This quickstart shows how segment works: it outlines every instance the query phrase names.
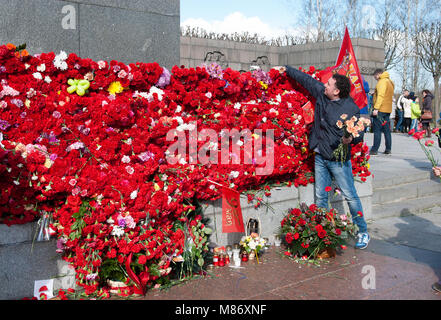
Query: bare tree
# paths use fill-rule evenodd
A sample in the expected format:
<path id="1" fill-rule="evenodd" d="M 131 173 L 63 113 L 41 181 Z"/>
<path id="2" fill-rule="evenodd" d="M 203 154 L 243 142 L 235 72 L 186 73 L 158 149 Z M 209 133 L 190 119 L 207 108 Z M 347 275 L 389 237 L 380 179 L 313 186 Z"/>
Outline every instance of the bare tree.
<path id="1" fill-rule="evenodd" d="M 403 39 L 402 33 L 396 23 L 396 15 L 398 3 L 396 0 L 385 0 L 381 2 L 376 3 L 376 11 L 378 12 L 377 21 L 377 27 L 372 34 L 372 38 L 376 40 L 380 40 L 384 43 L 385 54 L 384 69 L 389 70 L 395 68 L 402 60 L 402 56 L 400 48 L 400 45 Z"/>
<path id="2" fill-rule="evenodd" d="M 434 83 L 434 89 L 435 101 L 434 108 L 435 114 L 439 114 L 440 110 L 440 89 L 441 67 L 441 22 L 438 22 L 422 25 L 421 30 L 417 39 L 417 44 L 420 55 L 421 66 L 432 75 Z"/>
<path id="3" fill-rule="evenodd" d="M 306 27 L 304 38 L 308 41 L 316 42 L 323 41 L 328 41 L 330 37 L 336 30 L 336 25 L 337 26 L 335 17 L 336 15 L 335 4 L 330 1 L 320 0 L 302 0 L 303 8 L 302 16 L 300 18 L 300 23 Z"/>

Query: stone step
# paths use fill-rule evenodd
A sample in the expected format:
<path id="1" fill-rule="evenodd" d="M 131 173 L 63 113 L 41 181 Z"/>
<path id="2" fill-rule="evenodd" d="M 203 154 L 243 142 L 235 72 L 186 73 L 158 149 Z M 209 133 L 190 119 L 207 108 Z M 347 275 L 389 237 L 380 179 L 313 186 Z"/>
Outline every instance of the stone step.
<path id="1" fill-rule="evenodd" d="M 372 206 L 372 220 L 378 220 L 383 218 L 394 217 L 407 216 L 420 213 L 433 211 L 434 210 L 441 210 L 441 198 L 440 194 L 434 194 L 434 195 L 401 201 L 382 204 L 376 204 Z"/>
<path id="2" fill-rule="evenodd" d="M 413 199 L 417 199 L 433 195 L 438 195 L 441 203 L 441 184 L 439 180 L 437 181 L 426 179 L 426 180 L 397 185 L 392 187 L 378 188 L 373 189 L 372 205 L 391 203 L 404 201 Z"/>
<path id="3" fill-rule="evenodd" d="M 378 189 L 393 188 L 400 185 L 430 180 L 432 179 L 435 181 L 433 174 L 428 170 L 412 169 L 407 169 L 399 172 L 395 171 L 393 172 L 387 171 L 379 171 L 378 169 L 372 182 L 372 186 L 374 190 Z"/>

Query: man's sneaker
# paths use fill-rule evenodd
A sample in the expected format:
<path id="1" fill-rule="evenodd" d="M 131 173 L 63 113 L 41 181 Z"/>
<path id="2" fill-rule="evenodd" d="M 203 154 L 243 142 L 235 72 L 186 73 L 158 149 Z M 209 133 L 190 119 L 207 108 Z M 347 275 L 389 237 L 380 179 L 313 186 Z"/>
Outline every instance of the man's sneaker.
<path id="1" fill-rule="evenodd" d="M 368 233 L 367 232 L 365 233 L 360 233 L 356 236 L 358 236 L 357 243 L 355 244 L 355 248 L 359 249 L 363 249 L 367 248 L 368 244 L 370 240 L 370 237 Z"/>
<path id="2" fill-rule="evenodd" d="M 432 285 L 432 289 L 436 291 L 441 293 L 441 279 L 440 281 L 435 283 Z"/>
<path id="3" fill-rule="evenodd" d="M 389 154 L 390 156 L 391 152 L 390 150 L 387 150 L 383 153 L 385 154 Z"/>
<path id="4" fill-rule="evenodd" d="M 378 155 L 378 152 L 376 151 L 370 151 L 369 153 L 371 156 Z"/>

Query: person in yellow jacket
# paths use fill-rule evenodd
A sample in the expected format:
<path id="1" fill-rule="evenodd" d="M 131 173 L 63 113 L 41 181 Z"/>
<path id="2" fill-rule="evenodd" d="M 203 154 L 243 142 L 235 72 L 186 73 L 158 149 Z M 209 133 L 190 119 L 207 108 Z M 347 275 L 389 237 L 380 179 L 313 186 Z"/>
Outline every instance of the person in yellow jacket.
<path id="1" fill-rule="evenodd" d="M 373 120 L 372 127 L 373 125 L 374 140 L 373 145 L 370 150 L 370 155 L 377 155 L 381 142 L 381 134 L 384 133 L 385 139 L 385 154 L 391 154 L 392 143 L 392 139 L 389 121 L 390 121 L 390 115 L 392 111 L 392 104 L 394 92 L 394 83 L 391 81 L 389 73 L 381 69 L 376 69 L 373 75 L 378 82 L 377 83 L 373 99 L 373 110 L 372 114 Z"/>
<path id="2" fill-rule="evenodd" d="M 416 132 L 418 129 L 418 119 L 420 118 L 421 114 L 421 110 L 419 104 L 419 99 L 417 96 L 414 103 L 413 101 L 411 104 L 411 116 L 412 122 L 410 130 L 414 129 Z"/>

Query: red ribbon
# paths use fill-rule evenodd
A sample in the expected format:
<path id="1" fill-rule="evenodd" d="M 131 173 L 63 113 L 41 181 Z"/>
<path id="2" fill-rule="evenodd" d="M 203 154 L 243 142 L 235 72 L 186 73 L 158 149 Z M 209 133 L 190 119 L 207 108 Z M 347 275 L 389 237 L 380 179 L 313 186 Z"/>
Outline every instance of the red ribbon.
<path id="1" fill-rule="evenodd" d="M 126 261 L 125 265 L 127 273 L 129 277 L 135 284 L 142 293 L 144 296 L 146 293 L 146 285 L 148 281 L 148 273 L 147 276 L 146 278 L 144 273 L 142 279 L 139 279 L 139 278 L 133 271 L 130 266 L 130 265 L 132 261 L 133 253 L 130 253 Z"/>

